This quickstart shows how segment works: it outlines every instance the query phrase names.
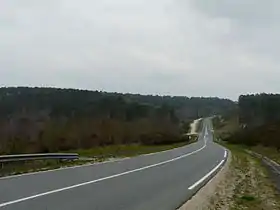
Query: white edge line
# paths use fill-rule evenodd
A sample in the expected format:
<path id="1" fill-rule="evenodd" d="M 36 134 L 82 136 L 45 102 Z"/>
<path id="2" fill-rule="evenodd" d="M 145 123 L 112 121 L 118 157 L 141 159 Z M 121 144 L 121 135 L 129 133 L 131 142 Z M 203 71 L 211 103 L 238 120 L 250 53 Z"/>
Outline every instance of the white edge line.
<path id="1" fill-rule="evenodd" d="M 151 168 L 169 163 L 186 157 L 196 153 L 202 150 L 206 147 L 206 144 L 204 144 L 204 146 L 199 149 L 192 152 L 166 161 L 160 162 L 156 164 L 150 165 L 136 169 L 113 175 L 90 181 L 74 185 L 58 189 L 42 193 L 31 196 L 26 197 L 19 199 L 3 203 L 0 204 L 0 208 L 3 207 L 21 202 L 28 200 L 29 200 L 44 196 L 59 192 L 64 191 L 75 188 L 99 182 L 110 179 L 125 175 L 136 172 L 144 170 Z"/>
<path id="2" fill-rule="evenodd" d="M 222 160 L 219 164 L 208 173 L 203 177 L 187 189 L 192 190 L 195 188 L 208 178 L 210 176 L 223 164 L 225 160 Z"/>
<path id="3" fill-rule="evenodd" d="M 224 158 L 228 157 L 227 156 L 227 151 L 225 150 L 224 154 Z"/>

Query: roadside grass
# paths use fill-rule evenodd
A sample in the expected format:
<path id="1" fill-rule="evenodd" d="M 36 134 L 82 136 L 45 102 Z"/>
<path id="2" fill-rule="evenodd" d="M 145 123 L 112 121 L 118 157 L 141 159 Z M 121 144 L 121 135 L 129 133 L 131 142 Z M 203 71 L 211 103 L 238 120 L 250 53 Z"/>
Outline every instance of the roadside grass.
<path id="1" fill-rule="evenodd" d="M 89 161 L 78 161 L 80 160 L 72 161 L 68 161 L 48 160 L 35 160 L 31 161 L 25 161 L 8 163 L 4 163 L 1 165 L 0 172 L 0 177 L 8 176 L 34 172 L 40 171 L 44 171 L 54 169 L 73 166 L 80 165 L 91 162 Z"/>
<path id="2" fill-rule="evenodd" d="M 152 145 L 150 146 L 138 144 L 124 145 L 111 145 L 102 147 L 98 147 L 89 149 L 84 149 L 68 151 L 71 152 L 77 153 L 82 157 L 90 157 L 98 159 L 115 158 L 120 157 L 130 157 L 139 155 L 143 154 L 147 154 L 157 152 L 159 152 L 176 148 L 184 146 L 192 142 L 182 142 L 178 143 L 163 145 Z"/>
<path id="3" fill-rule="evenodd" d="M 242 200 L 249 201 L 254 201 L 256 198 L 252 196 L 246 195 L 245 195 L 241 197 Z"/>
<path id="4" fill-rule="evenodd" d="M 65 167 L 69 167 L 78 165 L 89 164 L 95 163 L 118 158 L 131 157 L 139 155 L 152 153 L 164 151 L 184 146 L 192 143 L 196 141 L 196 139 L 191 139 L 193 140 L 183 142 L 165 145 L 149 145 L 149 146 L 137 144 L 125 145 L 113 145 L 88 149 L 67 151 L 73 153 L 78 153 L 82 160 L 69 161 L 49 160 L 44 160 L 28 161 L 8 163 L 3 164 L 0 170 L 0 177 L 11 175 L 14 175 L 39 171 L 43 171 Z"/>
<path id="5" fill-rule="evenodd" d="M 217 125 L 214 124 L 215 128 L 215 132 L 214 133 L 216 141 L 218 138 L 218 141 L 227 137 L 239 129 L 238 121 L 237 118 L 232 118 L 227 121 L 225 121 L 221 123 L 217 123 Z M 280 151 L 276 150 L 278 149 L 274 147 L 266 147 L 262 145 L 259 145 L 250 147 L 245 145 L 242 145 L 242 147 L 260 154 L 265 156 L 275 161 L 280 164 Z"/>
<path id="6" fill-rule="evenodd" d="M 224 142 L 220 142 L 220 144 L 229 149 L 231 152 L 232 159 L 229 171 L 227 175 L 226 182 L 223 187 L 229 191 L 220 196 L 218 191 L 217 194 L 217 198 L 214 207 L 209 209 L 221 209 L 240 210 L 244 209 L 255 210 L 280 210 L 280 196 L 277 190 L 275 185 L 269 178 L 266 168 L 262 165 L 260 160 L 248 154 L 243 146 L 229 144 Z M 223 206 L 227 206 L 227 208 L 219 208 Z"/>
<path id="7" fill-rule="evenodd" d="M 246 149 L 251 149 L 257 152 L 265 155 L 271 158 L 272 157 L 278 158 L 277 150 L 272 148 L 265 148 L 261 146 L 249 148 L 248 146 L 234 144 L 230 144 L 221 140 L 239 129 L 237 121 L 233 119 L 228 121 L 224 121 L 221 126 L 215 126 L 215 138 L 219 140 L 217 142 L 230 150 L 232 159 L 229 171 L 223 187 L 226 189 L 222 192 L 224 193 L 217 192 L 216 199 L 212 209 L 220 209 L 241 210 L 245 209 L 254 210 L 280 210 L 280 196 L 273 181 L 269 177 L 267 169 L 262 164 L 260 160 L 250 155 L 246 151 Z"/>
<path id="8" fill-rule="evenodd" d="M 140 155 L 153 153 L 160 152 L 177 148 L 182 147 L 197 141 L 197 135 L 190 136 L 191 140 L 187 135 L 185 140 L 178 143 L 169 144 L 149 145 L 136 144 L 120 145 L 111 145 L 100 147 L 96 147 L 88 149 L 82 149 L 67 151 L 62 151 L 60 152 L 78 153 L 81 158 L 78 160 L 70 161 L 48 160 L 44 160 L 26 161 L 7 163 L 0 165 L 0 177 L 4 177 L 4 176 L 21 174 L 31 172 L 42 171 L 54 169 L 79 165 L 90 164 L 103 161 L 120 158 L 131 157 Z M 198 125 L 197 131 L 201 130 L 202 124 L 202 119 Z"/>
<path id="9" fill-rule="evenodd" d="M 223 139 L 228 137 L 239 129 L 238 118 L 234 117 L 233 117 L 229 119 L 229 120 L 213 124 L 214 129 L 214 133 L 215 139 Z"/>

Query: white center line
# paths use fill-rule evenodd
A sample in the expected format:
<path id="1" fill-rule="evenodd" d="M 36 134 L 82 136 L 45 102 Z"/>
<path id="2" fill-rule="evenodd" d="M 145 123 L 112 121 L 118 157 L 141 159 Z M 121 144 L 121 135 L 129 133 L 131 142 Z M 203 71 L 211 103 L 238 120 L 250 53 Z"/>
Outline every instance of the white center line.
<path id="1" fill-rule="evenodd" d="M 209 177 L 224 163 L 224 160 L 222 160 L 219 164 L 208 173 L 203 177 L 187 189 L 192 190 L 195 188 L 199 185 Z"/>
<path id="2" fill-rule="evenodd" d="M 0 208 L 3 207 L 14 204 L 29 200 L 44 196 L 59 192 L 68 190 L 79 187 L 95 183 L 110 179 L 118 177 L 132 173 L 148 169 L 158 166 L 162 165 L 181 159 L 196 153 L 202 150 L 206 147 L 206 141 L 203 146 L 197 150 L 194 151 L 190 153 L 182 155 L 172 159 L 154 164 L 143 167 L 136 169 L 113 175 L 90 181 L 74 185 L 46 192 L 30 196 L 15 200 L 7 202 L 0 204 Z"/>

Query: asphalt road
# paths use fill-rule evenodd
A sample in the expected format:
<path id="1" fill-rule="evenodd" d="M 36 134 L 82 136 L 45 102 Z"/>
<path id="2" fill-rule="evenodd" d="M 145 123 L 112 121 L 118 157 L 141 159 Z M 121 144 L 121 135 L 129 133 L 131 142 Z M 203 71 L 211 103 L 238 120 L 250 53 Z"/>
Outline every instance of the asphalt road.
<path id="1" fill-rule="evenodd" d="M 222 167 L 226 158 L 225 149 L 214 143 L 211 131 L 212 125 L 210 120 L 206 119 L 203 123 L 203 128 L 199 138 L 198 142 L 184 147 L 164 152 L 141 156 L 117 161 L 79 167 L 64 169 L 6 178 L 0 178 L 0 209 L 11 210 L 108 210 L 116 209 L 119 210 L 174 210 L 186 201 Z"/>

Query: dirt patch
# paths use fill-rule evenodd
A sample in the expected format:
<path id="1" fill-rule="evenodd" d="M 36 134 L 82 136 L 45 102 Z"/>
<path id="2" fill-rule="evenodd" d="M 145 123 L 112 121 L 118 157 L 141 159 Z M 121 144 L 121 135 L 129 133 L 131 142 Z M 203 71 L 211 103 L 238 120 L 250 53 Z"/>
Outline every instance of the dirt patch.
<path id="1" fill-rule="evenodd" d="M 200 118 L 201 119 L 194 120 L 193 123 L 190 124 L 190 133 L 188 134 L 192 135 L 196 135 L 195 134 L 197 135 L 198 126 L 200 122 L 202 119 Z"/>

